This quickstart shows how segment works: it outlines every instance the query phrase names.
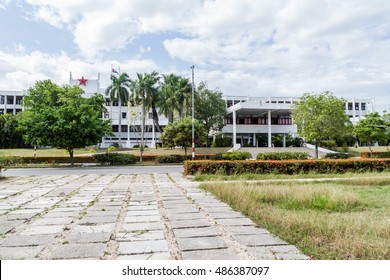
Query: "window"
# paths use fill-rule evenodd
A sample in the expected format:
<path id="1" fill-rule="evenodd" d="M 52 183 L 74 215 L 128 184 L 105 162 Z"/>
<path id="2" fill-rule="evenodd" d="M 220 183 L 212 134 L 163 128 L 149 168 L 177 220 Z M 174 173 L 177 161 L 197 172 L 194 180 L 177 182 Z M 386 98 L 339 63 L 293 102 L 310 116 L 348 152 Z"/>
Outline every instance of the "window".
<path id="1" fill-rule="evenodd" d="M 121 131 L 123 132 L 127 132 L 128 130 L 128 126 L 126 125 L 121 125 L 121 129 L 122 127 Z"/>
<path id="2" fill-rule="evenodd" d="M 227 106 L 228 108 L 232 106 L 233 104 L 232 100 L 228 100 L 227 102 Z"/>
<path id="3" fill-rule="evenodd" d="M 7 109 L 6 112 L 8 114 L 13 114 L 13 109 Z"/>
<path id="4" fill-rule="evenodd" d="M 113 106 L 118 106 L 118 101 L 116 99 L 113 103 Z"/>
<path id="5" fill-rule="evenodd" d="M 7 104 L 10 104 L 8 105 L 13 104 L 14 104 L 14 97 L 12 96 L 7 96 Z"/>
<path id="6" fill-rule="evenodd" d="M 110 117 L 108 112 L 105 112 L 104 114 L 104 118 L 107 119 Z"/>
<path id="7" fill-rule="evenodd" d="M 359 103 L 355 103 L 355 110 L 359 110 Z"/>
<path id="8" fill-rule="evenodd" d="M 364 110 L 362 111 L 366 110 L 366 103 L 361 103 L 361 110 Z"/>
<path id="9" fill-rule="evenodd" d="M 4 96 L 0 96 L 0 104 L 4 104 L 5 102 L 5 97 Z"/>
<path id="10" fill-rule="evenodd" d="M 352 103 L 348 103 L 348 110 L 352 110 Z"/>
<path id="11" fill-rule="evenodd" d="M 4 114 L 4 109 L 0 109 L 0 114 Z"/>
<path id="12" fill-rule="evenodd" d="M 118 128 L 119 130 L 118 126 L 119 125 L 113 125 L 112 128 L 113 133 L 114 132 L 118 132 L 119 131 Z"/>
<path id="13" fill-rule="evenodd" d="M 17 96 L 16 99 L 16 103 L 17 105 L 21 105 L 22 103 L 22 101 L 23 97 L 21 96 Z"/>
<path id="14" fill-rule="evenodd" d="M 126 119 L 127 117 L 127 113 L 126 112 L 122 112 L 122 119 Z"/>

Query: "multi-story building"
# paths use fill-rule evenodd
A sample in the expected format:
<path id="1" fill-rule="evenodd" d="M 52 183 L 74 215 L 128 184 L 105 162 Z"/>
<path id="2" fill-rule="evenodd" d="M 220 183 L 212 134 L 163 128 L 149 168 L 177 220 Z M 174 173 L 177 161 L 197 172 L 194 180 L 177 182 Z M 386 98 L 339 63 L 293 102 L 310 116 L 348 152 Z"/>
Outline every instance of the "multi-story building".
<path id="1" fill-rule="evenodd" d="M 300 100 L 298 97 L 260 97 L 238 96 L 225 96 L 225 100 L 227 105 L 227 114 L 225 118 L 225 126 L 222 130 L 223 137 L 228 137 L 232 138 L 233 146 L 242 145 L 258 146 L 258 142 L 259 137 L 266 137 L 268 147 L 272 147 L 272 136 L 276 134 L 283 136 L 283 142 L 285 147 L 287 133 L 297 137 L 297 126 L 295 125 L 291 116 L 291 104 Z M 374 111 L 374 99 L 351 99 L 346 102 L 346 112 L 354 124 L 363 116 Z"/>
<path id="2" fill-rule="evenodd" d="M 74 78 L 70 72 L 69 85 L 78 85 L 83 89 L 85 97 L 89 97 L 95 93 L 100 93 L 106 98 L 105 105 L 106 111 L 101 118 L 106 119 L 111 119 L 112 123 L 112 129 L 114 136 L 103 137 L 101 143 L 98 144 L 103 148 L 105 148 L 116 143 L 124 147 L 133 147 L 136 145 L 140 145 L 141 129 L 141 106 L 134 106 L 130 103 L 128 104 L 123 102 L 119 105 L 117 100 L 112 101 L 105 94 L 106 88 L 100 88 L 100 75 L 99 73 L 97 79 L 87 79 L 83 77 Z M 152 112 L 151 111 L 146 115 L 144 144 L 149 147 L 155 147 L 161 133 L 155 130 L 155 126 L 153 124 Z M 159 123 L 162 128 L 169 122 L 163 115 L 159 115 Z M 119 118 L 121 121 L 121 132 L 119 132 Z"/>
<path id="3" fill-rule="evenodd" d="M 22 103 L 23 97 L 26 93 L 26 91 L 19 91 L 1 90 L 0 93 L 0 114 L 12 114 L 14 115 L 21 111 L 22 111 Z"/>

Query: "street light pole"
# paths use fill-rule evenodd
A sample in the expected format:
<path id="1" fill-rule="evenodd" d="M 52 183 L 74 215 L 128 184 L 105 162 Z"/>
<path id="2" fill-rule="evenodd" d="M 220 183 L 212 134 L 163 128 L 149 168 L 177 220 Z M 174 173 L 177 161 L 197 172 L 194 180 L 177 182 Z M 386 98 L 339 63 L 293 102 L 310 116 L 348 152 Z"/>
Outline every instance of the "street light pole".
<path id="1" fill-rule="evenodd" d="M 195 120 L 194 115 L 194 65 L 191 66 L 192 76 L 192 160 L 195 160 L 195 137 L 194 120 Z"/>

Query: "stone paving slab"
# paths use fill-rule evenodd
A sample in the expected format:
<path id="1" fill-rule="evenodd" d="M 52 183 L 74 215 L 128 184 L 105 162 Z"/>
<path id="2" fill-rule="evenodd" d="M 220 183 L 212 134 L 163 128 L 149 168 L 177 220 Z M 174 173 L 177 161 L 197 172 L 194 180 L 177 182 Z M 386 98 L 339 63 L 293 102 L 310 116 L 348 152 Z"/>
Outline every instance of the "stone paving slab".
<path id="1" fill-rule="evenodd" d="M 192 228 L 207 227 L 211 225 L 210 222 L 204 219 L 196 219 L 194 220 L 177 220 L 171 221 L 171 225 L 173 229 L 188 228 Z"/>
<path id="2" fill-rule="evenodd" d="M 103 243 L 89 243 L 87 244 L 66 244 L 55 247 L 51 253 L 50 259 L 68 259 L 91 258 L 98 259 L 104 256 L 105 248 L 106 250 L 107 245 Z"/>
<path id="3" fill-rule="evenodd" d="M 110 240 L 112 233 L 110 232 L 87 233 L 81 233 L 71 232 L 65 237 L 65 241 L 67 241 L 71 243 L 102 243 L 107 242 Z"/>
<path id="4" fill-rule="evenodd" d="M 165 239 L 165 238 L 163 230 L 155 230 L 151 231 L 139 230 L 141 231 L 127 232 L 119 232 L 116 237 L 117 242 L 118 241 L 135 241 L 154 240 L 161 240 Z"/>
<path id="5" fill-rule="evenodd" d="M 73 218 L 71 217 L 50 218 L 44 217 L 37 220 L 30 224 L 31 226 L 35 226 L 52 225 L 59 225 L 68 224 L 73 221 Z"/>
<path id="6" fill-rule="evenodd" d="M 147 223 L 124 223 L 123 225 L 123 229 L 126 231 L 133 232 L 131 231 L 152 230 L 161 230 L 163 227 L 161 222 L 149 222 Z"/>
<path id="7" fill-rule="evenodd" d="M 159 253 L 147 254 L 129 255 L 120 255 L 115 259 L 120 260 L 171 260 L 173 259 L 170 253 L 166 252 L 164 253 Z"/>
<path id="8" fill-rule="evenodd" d="M 0 247 L 0 259 L 3 260 L 7 260 L 5 259 L 12 260 L 29 260 L 33 259 L 43 250 L 44 246 L 32 246 L 30 247 Z"/>
<path id="9" fill-rule="evenodd" d="M 134 254 L 144 254 L 158 252 L 167 252 L 169 251 L 168 246 L 166 240 L 149 240 L 145 241 L 141 241 L 123 242 L 119 242 L 119 255 Z"/>
<path id="10" fill-rule="evenodd" d="M 219 234 L 214 227 L 202 227 L 200 228 L 187 228 L 177 229 L 173 229 L 173 234 L 174 232 L 175 237 L 179 238 L 192 237 L 203 237 L 218 236 Z"/>
<path id="11" fill-rule="evenodd" d="M 28 235 L 23 235 L 17 234 L 19 235 L 12 235 L 2 240 L 0 247 L 17 247 L 32 246 L 45 245 L 53 241 L 56 235 L 57 234 L 45 234 L 26 236 Z"/>
<path id="12" fill-rule="evenodd" d="M 180 250 L 184 251 L 197 250 L 216 249 L 227 248 L 227 246 L 223 239 L 219 236 L 216 236 L 212 237 L 208 237 L 186 238 L 177 238 L 177 242 L 180 249 Z"/>
<path id="13" fill-rule="evenodd" d="M 62 233 L 64 230 L 64 225 L 49 225 L 45 226 L 33 226 L 29 227 L 20 233 L 20 234 L 25 235 L 34 235 L 51 234 L 55 234 Z"/>
<path id="14" fill-rule="evenodd" d="M 7 233 L 12 230 L 16 227 L 20 225 L 25 221 L 21 220 L 10 220 L 8 221 L 2 221 L 0 224 L 0 234 L 4 234 Z"/>
<path id="15" fill-rule="evenodd" d="M 79 224 L 99 224 L 110 223 L 114 223 L 117 221 L 118 217 L 119 216 L 111 216 L 113 215 L 107 216 L 109 215 L 101 216 L 88 216 L 88 213 L 86 217 L 85 215 L 80 221 L 79 219 Z"/>

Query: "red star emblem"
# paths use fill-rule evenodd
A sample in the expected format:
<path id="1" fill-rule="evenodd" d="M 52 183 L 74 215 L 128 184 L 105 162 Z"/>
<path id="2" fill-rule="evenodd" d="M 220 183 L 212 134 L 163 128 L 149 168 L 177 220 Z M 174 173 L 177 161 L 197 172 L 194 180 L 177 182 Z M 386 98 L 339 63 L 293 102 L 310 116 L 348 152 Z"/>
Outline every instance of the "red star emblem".
<path id="1" fill-rule="evenodd" d="M 83 75 L 81 79 L 77 79 L 79 80 L 79 85 L 84 85 L 85 87 L 88 80 L 86 79 L 84 79 Z"/>

